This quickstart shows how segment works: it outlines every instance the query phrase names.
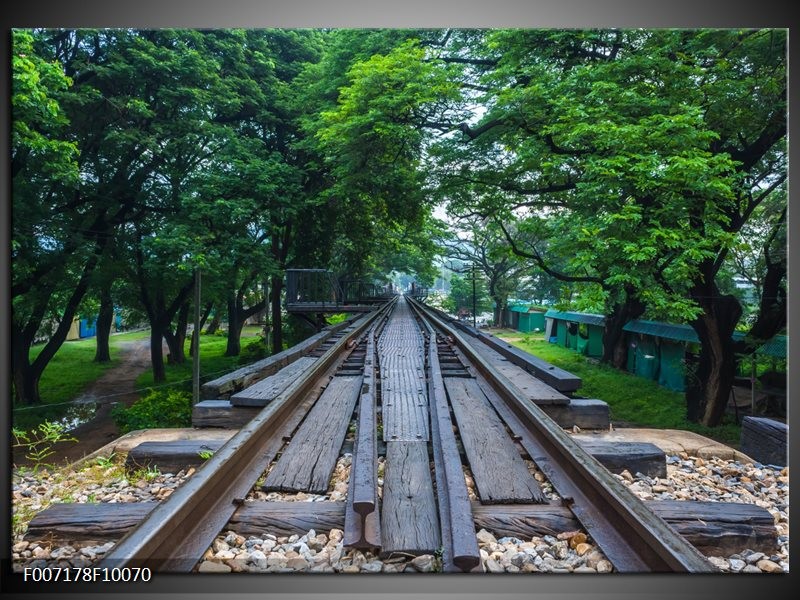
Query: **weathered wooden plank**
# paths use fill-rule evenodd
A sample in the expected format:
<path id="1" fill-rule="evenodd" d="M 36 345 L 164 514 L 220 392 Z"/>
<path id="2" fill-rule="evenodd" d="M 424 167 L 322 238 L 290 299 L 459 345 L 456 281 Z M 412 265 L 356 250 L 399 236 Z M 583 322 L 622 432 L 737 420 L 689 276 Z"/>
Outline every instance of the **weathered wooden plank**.
<path id="1" fill-rule="evenodd" d="M 708 556 L 727 556 L 748 549 L 768 553 L 774 552 L 777 547 L 777 534 L 771 514 L 764 508 L 749 504 L 693 501 L 652 501 L 645 504 L 704 554 Z M 484 528 L 498 536 L 530 537 L 548 535 L 556 535 L 561 532 L 580 529 L 580 525 L 567 507 L 552 505 L 525 505 L 485 506 L 475 503 L 472 508 L 477 528 Z"/>
<path id="2" fill-rule="evenodd" d="M 772 517 L 767 509 L 750 504 L 690 501 L 653 501 L 645 503 L 703 553 L 709 556 L 728 556 L 746 549 L 771 554 L 777 549 L 777 531 Z M 41 540 L 78 543 L 116 541 L 141 522 L 158 503 L 154 502 L 135 503 L 69 503 L 53 504 L 33 517 L 24 536 L 25 540 Z M 305 534 L 310 528 L 320 532 L 343 528 L 345 502 L 246 502 L 235 513 L 226 528 L 246 536 L 271 532 L 276 535 Z M 515 505 L 484 505 L 473 501 L 472 508 L 476 529 L 485 528 L 499 537 L 510 536 L 521 538 L 548 535 L 580 529 L 580 525 L 566 506 L 541 504 Z"/>
<path id="3" fill-rule="evenodd" d="M 138 502 L 134 503 L 66 503 L 52 504 L 46 509 L 36 514 L 30 522 L 23 539 L 32 540 L 75 541 L 105 541 L 121 539 L 127 532 L 137 526 L 158 503 L 154 502 Z"/>
<path id="4" fill-rule="evenodd" d="M 378 345 L 380 367 L 383 437 L 384 441 L 429 441 L 429 434 L 427 396 L 425 389 L 425 379 L 423 354 L 424 340 L 405 300 L 401 298 L 397 303 L 388 321 L 381 334 Z"/>
<path id="5" fill-rule="evenodd" d="M 582 382 L 580 378 L 543 360 L 492 335 L 482 332 L 477 332 L 475 337 L 483 343 L 498 352 L 514 364 L 521 367 L 536 377 L 560 392 L 570 393 L 580 388 Z"/>
<path id="6" fill-rule="evenodd" d="M 777 531 L 774 523 L 774 519 L 767 509 L 751 504 L 702 501 L 682 501 L 664 500 L 646 503 L 652 510 L 670 524 L 683 536 L 703 553 L 709 556 L 727 556 L 741 551 L 746 548 L 772 554 L 777 548 Z"/>
<path id="7" fill-rule="evenodd" d="M 281 536 L 302 535 L 313 529 L 317 532 L 328 532 L 332 529 L 343 529 L 345 502 L 246 502 L 239 508 L 228 523 L 227 528 L 244 536 L 261 535 L 266 531 Z"/>
<path id="8" fill-rule="evenodd" d="M 475 535 L 474 524 L 468 491 L 462 467 L 462 463 L 447 400 L 447 395 L 435 340 L 436 334 L 428 324 L 429 337 L 428 360 L 429 377 L 428 382 L 428 392 L 431 415 L 431 430 L 443 551 L 442 556 L 444 571 L 470 571 L 480 567 L 480 554 Z"/>
<path id="9" fill-rule="evenodd" d="M 440 532 L 428 457 L 427 442 L 388 442 L 382 498 L 381 525 L 383 554 L 387 555 L 393 552 L 402 552 L 414 554 L 434 553 L 440 546 Z"/>
<path id="10" fill-rule="evenodd" d="M 279 395 L 318 359 L 304 356 L 299 358 L 276 373 L 232 395 L 230 401 L 233 406 L 248 406 L 263 407 Z"/>
<path id="11" fill-rule="evenodd" d="M 331 476 L 357 400 L 361 384 L 361 377 L 334 377 L 305 419 L 280 458 L 270 471 L 263 486 L 265 491 L 304 491 L 321 494 L 326 492 L 329 486 Z"/>
<path id="12" fill-rule="evenodd" d="M 743 418 L 740 439 L 740 450 L 760 463 L 782 466 L 786 466 L 788 457 L 787 452 L 788 424 L 766 418 L 749 416 Z"/>
<path id="13" fill-rule="evenodd" d="M 340 323 L 331 326 L 299 343 L 292 347 L 271 356 L 242 367 L 206 383 L 201 388 L 201 398 L 206 399 L 217 399 L 228 398 L 231 394 L 243 389 L 270 375 L 275 373 L 298 358 L 316 348 L 335 333 L 352 326 L 354 318 L 350 318 Z"/>
<path id="14" fill-rule="evenodd" d="M 472 346 L 478 353 L 488 360 L 508 379 L 522 392 L 523 396 L 540 406 L 556 404 L 564 405 L 570 402 L 568 397 L 543 381 L 532 375 L 492 348 L 478 341 L 468 340 L 473 341 Z"/>
<path id="15" fill-rule="evenodd" d="M 610 424 L 610 411 L 607 403 L 598 399 L 571 399 L 568 405 L 547 405 L 541 406 L 542 410 L 563 428 L 571 428 L 576 425 L 582 429 L 608 429 Z"/>
<path id="16" fill-rule="evenodd" d="M 157 441 L 143 442 L 129 451 L 126 458 L 125 467 L 130 470 L 146 467 L 157 467 L 161 473 L 176 473 L 181 470 L 202 465 L 208 459 L 201 455 L 209 452 L 213 455 L 227 440 L 210 439 L 204 440 L 192 440 Z"/>
<path id="17" fill-rule="evenodd" d="M 474 379 L 445 379 L 445 385 L 456 419 L 460 435 L 481 500 L 485 503 L 539 503 L 547 501 L 541 488 L 530 473 L 501 420 L 491 407 Z"/>
<path id="18" fill-rule="evenodd" d="M 651 477 L 659 477 L 663 478 L 667 477 L 666 458 L 664 451 L 654 444 L 643 442 L 612 442 L 608 441 L 575 439 L 581 446 L 611 472 L 618 473 L 627 470 L 632 474 L 641 473 Z"/>
<path id="19" fill-rule="evenodd" d="M 241 428 L 256 416 L 260 409 L 256 407 L 234 407 L 229 400 L 203 400 L 194 405 L 192 411 L 192 427 L 212 427 L 234 429 Z"/>

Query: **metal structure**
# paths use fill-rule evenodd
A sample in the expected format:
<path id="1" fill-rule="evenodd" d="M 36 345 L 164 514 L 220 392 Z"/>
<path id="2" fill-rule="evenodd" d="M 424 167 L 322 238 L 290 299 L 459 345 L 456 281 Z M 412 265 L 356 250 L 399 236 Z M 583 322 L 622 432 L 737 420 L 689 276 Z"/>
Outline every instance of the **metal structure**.
<path id="1" fill-rule="evenodd" d="M 384 286 L 366 281 L 349 279 L 338 281 L 329 270 L 322 269 L 287 269 L 286 290 L 286 308 L 289 313 L 301 315 L 317 315 L 316 325 L 322 322 L 324 314 L 345 312 L 352 313 L 373 311 L 377 305 L 385 302 L 394 296 L 395 292 L 391 284 Z"/>

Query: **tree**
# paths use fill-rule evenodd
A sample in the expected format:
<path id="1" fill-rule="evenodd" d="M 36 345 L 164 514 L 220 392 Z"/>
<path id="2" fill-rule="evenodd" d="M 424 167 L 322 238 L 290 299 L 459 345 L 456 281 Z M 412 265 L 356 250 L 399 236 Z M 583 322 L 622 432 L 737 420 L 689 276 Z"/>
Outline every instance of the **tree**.
<path id="1" fill-rule="evenodd" d="M 15 396 L 17 403 L 32 404 L 40 402 L 38 386 L 40 376 L 66 336 L 78 307 L 84 296 L 104 243 L 93 231 L 91 213 L 77 221 L 65 216 L 60 207 L 74 192 L 79 182 L 77 145 L 67 136 L 69 121 L 60 101 L 61 95 L 71 82 L 57 63 L 42 56 L 34 47 L 34 37 L 30 32 L 15 29 L 12 34 L 12 122 L 11 159 L 13 221 L 11 257 L 13 265 L 11 288 L 11 357 Z M 49 329 L 48 321 L 56 324 L 46 344 L 33 362 L 29 358 L 32 345 L 42 327 Z"/>
<path id="2" fill-rule="evenodd" d="M 450 280 L 450 293 L 444 303 L 444 309 L 454 314 L 464 310 L 473 315 L 473 299 L 475 304 L 476 315 L 491 309 L 492 305 L 486 289 L 486 285 L 479 271 L 475 270 L 474 276 L 468 266 L 463 271 L 464 276 L 454 273 Z M 473 297 L 473 277 L 475 282 L 475 294 Z"/>
<path id="3" fill-rule="evenodd" d="M 502 231 L 495 222 L 472 218 L 467 218 L 456 224 L 458 228 L 455 239 L 443 242 L 445 256 L 476 265 L 485 279 L 488 294 L 494 303 L 494 324 L 503 327 L 510 325 L 502 319 L 507 313 L 509 296 L 519 288 L 521 278 L 525 270 L 525 264 L 514 255 Z"/>
<path id="4" fill-rule="evenodd" d="M 716 278 L 735 237 L 757 206 L 785 181 L 785 33 L 778 31 L 623 31 L 514 31 L 493 31 L 470 54 L 472 79 L 479 82 L 488 111 L 477 124 L 449 123 L 449 130 L 463 135 L 446 138 L 437 150 L 441 162 L 437 176 L 454 207 L 517 224 L 508 233 L 524 232 L 536 243 L 523 253 L 545 269 L 550 255 L 571 257 L 564 278 L 598 285 L 607 317 L 606 351 L 618 346 L 608 334 L 620 331 L 625 321 L 642 313 L 691 322 L 703 343 L 697 373 L 687 393 L 688 417 L 712 426 L 720 421 L 728 397 L 735 361 L 731 335 L 742 311 L 737 299 L 720 293 Z"/>

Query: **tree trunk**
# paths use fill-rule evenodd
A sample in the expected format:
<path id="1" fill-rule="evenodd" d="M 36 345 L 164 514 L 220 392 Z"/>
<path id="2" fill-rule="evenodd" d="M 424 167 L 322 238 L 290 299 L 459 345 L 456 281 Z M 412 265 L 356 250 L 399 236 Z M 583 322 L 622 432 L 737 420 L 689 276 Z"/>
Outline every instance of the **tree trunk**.
<path id="1" fill-rule="evenodd" d="M 272 326 L 272 353 L 275 354 L 281 351 L 283 343 L 282 336 L 281 292 L 283 287 L 283 280 L 281 276 L 273 276 L 271 282 L 271 290 L 272 312 L 271 316 Z"/>
<path id="2" fill-rule="evenodd" d="M 114 317 L 113 304 L 110 289 L 110 283 L 101 290 L 100 305 L 96 326 L 96 352 L 94 361 L 100 363 L 110 362 L 110 347 L 109 343 L 110 333 Z"/>
<path id="3" fill-rule="evenodd" d="M 603 337 L 603 354 L 600 362 L 613 365 L 616 369 L 625 369 L 627 361 L 627 345 L 623 328 L 628 321 L 639 318 L 645 312 L 645 305 L 633 296 L 633 290 L 627 290 L 625 294 L 625 301 L 614 306 L 610 315 L 606 315 Z"/>
<path id="4" fill-rule="evenodd" d="M 206 331 L 206 334 L 214 334 L 218 331 L 221 321 L 221 314 L 219 310 L 217 310 L 212 319 Z"/>
<path id="5" fill-rule="evenodd" d="M 166 373 L 163 359 L 162 342 L 164 335 L 162 327 L 158 322 L 151 322 L 150 349 L 154 383 L 162 383 L 166 381 Z"/>
<path id="6" fill-rule="evenodd" d="M 41 402 L 38 385 L 41 373 L 37 374 L 35 369 L 28 359 L 30 344 L 20 343 L 12 344 L 11 355 L 15 402 L 19 405 L 30 405 L 37 404 Z M 12 334 L 12 340 L 22 338 L 22 333 L 16 323 L 12 322 L 11 326 Z"/>
<path id="7" fill-rule="evenodd" d="M 736 371 L 735 345 L 732 336 L 743 310 L 735 296 L 728 295 L 722 296 L 712 277 L 700 283 L 695 284 L 691 291 L 692 297 L 703 308 L 703 313 L 692 323 L 701 344 L 695 372 L 687 374 L 687 384 L 686 395 L 688 420 L 712 427 L 719 425 L 725 412 Z"/>
<path id="8" fill-rule="evenodd" d="M 213 304 L 212 302 L 208 302 L 206 305 L 198 326 L 198 331 L 202 331 L 204 325 L 210 314 Z M 189 356 L 194 357 L 196 339 L 195 336 L 192 336 L 190 342 Z"/>
<path id="9" fill-rule="evenodd" d="M 234 295 L 230 294 L 227 301 L 228 311 L 228 327 L 227 342 L 225 356 L 239 356 L 241 349 L 241 343 L 240 339 L 244 321 L 241 317 L 240 310 Z"/>
<path id="10" fill-rule="evenodd" d="M 89 286 L 90 278 L 106 245 L 107 239 L 103 238 L 95 246 L 94 254 L 86 261 L 80 278 L 69 297 L 55 331 L 34 360 L 30 362 L 30 351 L 36 333 L 44 319 L 49 301 L 48 294 L 40 294 L 38 300 L 32 303 L 30 314 L 23 327 L 16 321 L 12 302 L 11 336 L 12 371 L 15 384 L 15 393 L 18 404 L 39 404 L 41 400 L 38 387 L 40 377 L 46 367 L 66 338 L 79 305 Z"/>
<path id="11" fill-rule="evenodd" d="M 164 333 L 164 337 L 167 343 L 169 349 L 168 364 L 184 364 L 186 361 L 185 346 L 188 324 L 188 316 L 190 305 L 188 301 L 183 304 L 178 312 L 178 316 L 176 328 L 174 333 L 167 328 Z"/>

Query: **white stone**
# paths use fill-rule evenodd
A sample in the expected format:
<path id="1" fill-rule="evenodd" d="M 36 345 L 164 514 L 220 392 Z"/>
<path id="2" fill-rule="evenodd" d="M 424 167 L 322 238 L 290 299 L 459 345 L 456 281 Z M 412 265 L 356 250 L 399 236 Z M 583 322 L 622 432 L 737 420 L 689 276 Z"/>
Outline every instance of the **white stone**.
<path id="1" fill-rule="evenodd" d="M 498 562 L 491 558 L 486 560 L 485 566 L 487 570 L 492 573 L 500 573 L 505 572 L 503 568 Z"/>
<path id="2" fill-rule="evenodd" d="M 729 564 L 731 571 L 737 573 L 743 570 L 746 565 L 745 561 L 738 559 L 734 559 L 729 559 Z"/>
<path id="3" fill-rule="evenodd" d="M 782 573 L 783 571 L 779 564 L 767 559 L 761 559 L 756 565 L 762 572 L 773 573 Z"/>
<path id="4" fill-rule="evenodd" d="M 383 568 L 383 564 L 379 561 L 373 561 L 362 565 L 361 570 L 363 572 L 373 573 L 377 573 L 381 572 Z"/>
<path id="5" fill-rule="evenodd" d="M 411 562 L 411 564 L 414 568 L 416 570 L 420 572 L 431 572 L 435 570 L 435 560 L 434 555 L 426 554 L 415 557 Z"/>
<path id="6" fill-rule="evenodd" d="M 482 528 L 476 535 L 478 541 L 483 544 L 496 544 L 497 540 L 495 536 L 486 530 Z"/>
<path id="7" fill-rule="evenodd" d="M 210 561 L 205 561 L 200 564 L 198 570 L 199 572 L 208 573 L 228 573 L 232 571 L 232 569 L 229 565 L 221 563 Z"/>
<path id="8" fill-rule="evenodd" d="M 267 556 L 260 550 L 253 550 L 250 555 L 250 561 L 257 567 L 261 569 L 265 569 L 268 565 Z"/>
<path id="9" fill-rule="evenodd" d="M 613 567 L 611 563 L 607 560 L 600 560 L 595 567 L 598 573 L 609 573 L 613 571 Z"/>
<path id="10" fill-rule="evenodd" d="M 597 571 L 593 568 L 584 565 L 576 567 L 573 571 L 575 573 L 597 573 Z"/>

